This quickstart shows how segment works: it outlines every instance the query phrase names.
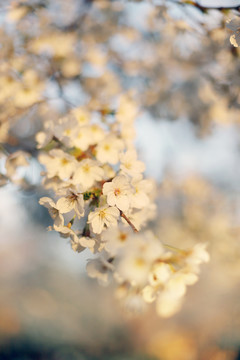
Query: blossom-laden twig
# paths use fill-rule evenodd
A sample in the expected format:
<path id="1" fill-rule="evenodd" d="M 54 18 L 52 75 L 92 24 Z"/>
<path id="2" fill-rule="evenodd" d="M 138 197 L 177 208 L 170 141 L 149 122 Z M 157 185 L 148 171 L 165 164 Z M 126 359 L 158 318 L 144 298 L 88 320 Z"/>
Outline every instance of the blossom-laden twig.
<path id="1" fill-rule="evenodd" d="M 119 105 L 113 112 L 116 124 L 111 123 L 107 130 L 107 122 L 91 125 L 91 115 L 86 109 L 80 108 L 72 110 L 63 118 L 56 123 L 52 122 L 48 127 L 52 129 L 51 137 L 37 135 L 38 147 L 43 149 L 39 156 L 39 160 L 46 168 L 44 184 L 53 189 L 57 197 L 56 201 L 45 197 L 39 200 L 41 204 L 47 207 L 54 222 L 52 229 L 58 232 L 63 237 L 69 237 L 73 250 L 79 252 L 87 248 L 94 253 L 100 253 L 99 259 L 89 260 L 87 270 L 90 277 L 96 277 L 101 282 L 108 282 L 111 273 L 118 284 L 119 289 L 125 289 L 124 297 L 127 303 L 131 296 L 139 296 L 143 304 L 156 300 L 158 314 L 162 316 L 170 316 L 179 309 L 187 286 L 197 281 L 200 263 L 208 260 L 208 254 L 205 249 L 205 245 L 194 250 L 177 252 L 172 249 L 166 248 L 160 240 L 154 236 L 152 232 L 143 230 L 146 225 L 156 214 L 156 209 L 153 202 L 154 196 L 154 186 L 151 180 L 142 178 L 145 167 L 144 163 L 137 159 L 137 153 L 133 145 L 132 129 L 134 120 L 137 113 L 136 104 L 125 94 L 120 98 Z M 55 139 L 58 148 L 47 147 L 46 139 Z M 126 133 L 126 122 L 129 128 Z"/>
<path id="2" fill-rule="evenodd" d="M 39 108 L 38 115 L 43 119 L 43 130 L 36 135 L 37 149 L 40 149 L 39 162 L 45 167 L 43 186 L 54 194 L 54 199 L 46 196 L 40 199 L 40 204 L 47 208 L 54 223 L 49 229 L 56 231 L 64 238 L 69 239 L 73 250 L 80 253 L 87 248 L 93 253 L 99 253 L 99 258 L 89 261 L 87 265 L 88 274 L 102 282 L 108 282 L 111 275 L 117 283 L 118 296 L 121 291 L 126 302 L 137 296 L 144 303 L 156 301 L 158 315 L 169 316 L 179 309 L 187 286 L 197 281 L 200 263 L 208 261 L 208 254 L 203 244 L 187 251 L 166 248 L 160 239 L 154 236 L 153 232 L 145 229 L 149 221 L 156 216 L 155 194 L 153 181 L 144 178 L 145 164 L 138 159 L 134 144 L 134 122 L 139 110 L 129 94 L 122 95 L 117 99 L 118 90 L 102 91 L 101 97 L 98 92 L 99 80 L 109 84 L 116 84 L 114 72 L 104 70 L 116 67 L 115 60 L 120 64 L 126 61 L 112 48 L 110 53 L 114 53 L 112 65 L 102 49 L 108 41 L 104 38 L 104 46 L 89 46 L 86 36 L 79 42 L 80 31 L 86 18 L 87 27 L 81 30 L 92 38 L 92 26 L 103 27 L 95 17 L 80 10 L 67 24 L 62 25 L 62 21 L 51 21 L 52 15 L 48 18 L 47 11 L 41 12 L 42 2 L 37 1 L 35 8 L 26 3 L 13 2 L 7 17 L 17 25 L 13 31 L 20 36 L 3 55 L 11 65 L 2 64 L 1 85 L 2 91 L 0 101 L 3 108 L 10 108 L 9 104 L 13 104 L 14 112 L 11 116 L 16 117 L 28 114 L 30 109 L 35 107 Z M 10 177 L 18 184 L 18 168 L 27 163 L 27 153 L 22 151 L 11 154 L 4 154 L 7 173 L 1 176 L 0 183 L 5 183 Z M 88 105 L 75 108 L 65 90 L 72 80 L 81 80 L 81 86 L 89 101 Z M 149 68 L 149 58 L 142 57 L 146 67 L 143 72 L 144 81 L 149 80 L 148 68 L 159 74 L 159 59 L 157 55 Z M 81 63 L 95 67 L 98 73 L 103 71 L 103 76 L 95 76 L 93 89 L 86 71 L 81 71 Z M 57 96 L 64 108 L 60 111 L 49 111 L 48 101 L 53 101 Z M 148 106 L 159 103 L 158 98 L 149 91 L 147 96 L 140 96 L 141 102 L 146 98 Z M 182 1 L 174 3 L 194 6 L 203 12 L 207 10 L 195 1 Z M 108 11 L 111 2 L 102 8 L 97 1 L 84 1 L 97 5 L 97 12 Z M 48 79 L 56 90 L 54 97 L 49 96 L 53 91 L 48 92 Z M 0 135 L 0 142 L 5 141 L 8 132 L 3 129 Z M 159 28 L 154 26 L 150 33 L 159 33 Z M 111 18 L 107 16 L 109 28 L 113 29 Z M 24 21 L 33 15 L 36 22 Z M 29 24 L 33 24 L 32 36 L 28 29 Z M 135 38 L 128 32 L 130 41 Z M 43 1 L 43 7 L 47 10 L 48 6 Z M 118 17 L 114 8 L 114 18 Z M 6 114 L 2 111 L 5 118 L 10 118 Z M 19 53 L 24 55 L 19 60 Z M 111 37 L 119 32 L 111 33 Z M 175 79 L 173 85 L 175 90 Z M 98 95 L 94 96 L 96 90 Z"/>
<path id="3" fill-rule="evenodd" d="M 221 11 L 232 10 L 240 11 L 240 4 L 238 5 L 225 5 L 227 6 L 213 5 L 209 4 L 209 6 L 203 5 L 196 1 L 188 0 L 184 0 L 180 1 L 176 0 L 167 0 L 170 2 L 174 2 L 175 4 L 182 5 L 189 5 L 193 6 L 201 11 L 201 12 L 205 13 L 210 10 L 217 10 Z"/>

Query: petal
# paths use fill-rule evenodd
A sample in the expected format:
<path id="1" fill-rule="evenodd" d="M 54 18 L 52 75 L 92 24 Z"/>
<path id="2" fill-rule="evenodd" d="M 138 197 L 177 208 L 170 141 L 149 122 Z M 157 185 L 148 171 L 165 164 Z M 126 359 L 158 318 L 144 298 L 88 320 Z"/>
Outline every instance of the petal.
<path id="1" fill-rule="evenodd" d="M 113 186 L 112 182 L 106 182 L 105 184 L 104 182 L 103 189 L 103 194 L 105 195 L 109 194 L 107 193 L 113 190 Z"/>
<path id="2" fill-rule="evenodd" d="M 169 317 L 173 315 L 180 310 L 180 309 L 182 305 L 182 299 L 169 297 L 163 293 L 163 295 L 159 296 L 156 303 L 156 309 L 158 314 L 163 317 Z"/>
<path id="3" fill-rule="evenodd" d="M 140 209 L 149 204 L 149 200 L 148 196 L 144 193 L 142 192 L 141 192 L 134 194 L 131 198 L 131 203 L 132 207 L 134 207 Z"/>
<path id="4" fill-rule="evenodd" d="M 90 212 L 88 216 L 88 223 L 92 222 L 95 217 L 99 216 L 99 212 L 97 211 L 92 211 L 94 212 Z"/>
<path id="5" fill-rule="evenodd" d="M 156 298 L 156 291 L 151 286 L 147 285 L 147 286 L 143 288 L 142 293 L 144 300 L 148 303 L 149 303 L 153 302 Z"/>
<path id="6" fill-rule="evenodd" d="M 116 225 L 117 221 L 117 219 L 113 216 L 109 214 L 106 214 L 104 221 L 107 226 L 111 226 Z"/>
<path id="7" fill-rule="evenodd" d="M 76 213 L 78 218 L 82 217 L 83 215 L 84 217 L 84 204 L 80 203 L 78 201 L 76 202 L 75 203 L 74 209 Z"/>
<path id="8" fill-rule="evenodd" d="M 113 192 L 112 192 L 108 194 L 107 197 L 107 202 L 110 206 L 114 206 L 116 203 L 116 197 Z"/>
<path id="9" fill-rule="evenodd" d="M 108 207 L 106 210 L 107 213 L 112 215 L 117 218 L 121 215 L 120 214 L 119 210 L 115 207 Z"/>
<path id="10" fill-rule="evenodd" d="M 87 247 L 93 247 L 95 244 L 95 240 L 89 237 L 81 237 L 79 240 L 79 242 L 82 246 Z"/>
<path id="11" fill-rule="evenodd" d="M 68 198 L 63 197 L 59 199 L 56 204 L 57 209 L 61 212 L 59 213 L 67 213 L 71 211 L 73 209 L 74 205 L 72 201 Z"/>
<path id="12" fill-rule="evenodd" d="M 64 219 L 62 215 L 60 214 L 55 218 L 53 227 L 57 232 L 59 228 L 60 230 L 64 225 Z"/>
<path id="13" fill-rule="evenodd" d="M 41 199 L 40 197 L 39 204 L 44 206 L 49 209 L 49 208 L 53 208 L 51 207 L 55 208 L 56 206 L 56 205 L 52 199 L 48 197 L 42 197 Z"/>
<path id="14" fill-rule="evenodd" d="M 92 227 L 94 233 L 99 234 L 102 232 L 104 226 L 104 222 L 101 220 L 99 216 L 98 216 L 94 217 L 94 218 L 91 223 Z"/>
<path id="15" fill-rule="evenodd" d="M 237 32 L 236 32 L 230 37 L 230 41 L 233 46 L 236 47 L 240 46 L 240 34 L 238 30 Z"/>
<path id="16" fill-rule="evenodd" d="M 124 211 L 128 210 L 129 206 L 129 200 L 128 196 L 121 196 L 117 198 L 116 201 L 116 205 L 120 210 Z"/>
<path id="17" fill-rule="evenodd" d="M 71 246 L 74 251 L 79 253 L 83 251 L 83 249 L 84 251 L 86 247 L 84 247 L 79 243 L 72 240 L 71 242 Z"/>

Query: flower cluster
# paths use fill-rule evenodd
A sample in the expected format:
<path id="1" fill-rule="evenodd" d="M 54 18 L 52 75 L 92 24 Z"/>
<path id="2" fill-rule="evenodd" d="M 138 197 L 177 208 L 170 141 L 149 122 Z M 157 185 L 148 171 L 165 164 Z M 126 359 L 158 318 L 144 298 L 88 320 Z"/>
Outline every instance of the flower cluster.
<path id="1" fill-rule="evenodd" d="M 200 263 L 209 259 L 204 246 L 198 245 L 192 251 L 170 250 L 148 230 L 142 229 L 156 216 L 156 206 L 153 202 L 154 196 L 154 182 L 143 177 L 145 166 L 143 162 L 138 160 L 136 151 L 133 145 L 134 133 L 133 125 L 137 110 L 135 103 L 126 94 L 120 98 L 118 109 L 90 114 L 84 107 L 72 110 L 57 122 L 51 121 L 45 123 L 45 129 L 37 134 L 38 147 L 42 149 L 38 159 L 46 168 L 43 184 L 46 188 L 54 191 L 56 200 L 46 197 L 40 198 L 40 204 L 47 208 L 53 220 L 53 226 L 49 228 L 57 231 L 62 237 L 69 238 L 74 251 L 80 252 L 87 248 L 93 253 L 100 253 L 100 257 L 89 261 L 87 265 L 88 276 L 98 278 L 99 282 L 107 283 L 112 276 L 118 285 L 118 295 L 124 298 L 127 303 L 132 303 L 132 299 L 139 298 L 142 304 L 156 300 L 158 313 L 163 316 L 170 316 L 179 309 L 186 286 L 196 282 Z"/>
<path id="2" fill-rule="evenodd" d="M 2 162 L 3 173 L 0 172 L 0 187 L 5 185 L 10 182 L 24 189 L 29 187 L 29 183 L 26 180 L 25 175 L 25 171 L 21 171 L 30 165 L 29 161 L 30 159 L 30 154 L 24 151 L 20 150 L 14 152 L 10 154 L 3 148 L 5 147 L 0 146 L 0 158 L 1 164 Z"/>

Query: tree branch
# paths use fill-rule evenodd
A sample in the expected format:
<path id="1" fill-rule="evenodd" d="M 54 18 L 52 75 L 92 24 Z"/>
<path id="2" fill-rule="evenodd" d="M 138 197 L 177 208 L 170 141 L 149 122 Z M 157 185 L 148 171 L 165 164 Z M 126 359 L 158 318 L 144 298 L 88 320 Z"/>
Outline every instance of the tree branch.
<path id="1" fill-rule="evenodd" d="M 240 3 L 239 5 L 225 6 L 204 6 L 200 4 L 198 3 L 200 2 L 189 0 L 178 1 L 172 0 L 166 0 L 168 1 L 176 4 L 177 5 L 191 5 L 198 9 L 202 12 L 205 13 L 209 10 L 217 10 L 221 11 L 228 10 L 235 10 L 240 12 Z"/>
<path id="2" fill-rule="evenodd" d="M 134 225 L 126 215 L 120 210 L 120 216 L 126 220 L 129 225 L 130 225 L 135 233 L 139 232 L 138 231 Z"/>
<path id="3" fill-rule="evenodd" d="M 200 4 L 196 1 L 186 0 L 187 1 L 183 1 L 187 4 L 194 6 L 200 10 L 200 11 L 205 12 L 208 10 L 215 9 L 220 11 L 229 10 L 235 10 L 240 11 L 240 4 L 236 6 L 237 5 L 231 6 L 204 6 Z"/>

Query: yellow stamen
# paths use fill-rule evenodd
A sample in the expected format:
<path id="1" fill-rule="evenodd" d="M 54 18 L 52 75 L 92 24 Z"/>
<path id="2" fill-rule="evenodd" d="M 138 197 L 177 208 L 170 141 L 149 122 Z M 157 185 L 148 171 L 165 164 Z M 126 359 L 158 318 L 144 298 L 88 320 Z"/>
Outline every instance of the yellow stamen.
<path id="1" fill-rule="evenodd" d="M 136 258 L 135 261 L 135 265 L 138 267 L 142 267 L 146 264 L 145 263 L 144 259 L 140 258 Z"/>
<path id="2" fill-rule="evenodd" d="M 118 188 L 114 190 L 114 194 L 115 196 L 119 196 L 121 192 L 119 188 Z"/>
<path id="3" fill-rule="evenodd" d="M 87 164 L 86 164 L 82 167 L 84 172 L 87 173 L 90 171 L 90 166 Z"/>
<path id="4" fill-rule="evenodd" d="M 119 239 L 121 242 L 125 242 L 127 238 L 127 234 L 122 232 L 119 234 Z"/>
<path id="5" fill-rule="evenodd" d="M 110 146 L 107 144 L 104 145 L 104 150 L 109 151 L 110 150 Z"/>
<path id="6" fill-rule="evenodd" d="M 64 157 L 61 161 L 61 164 L 64 166 L 68 164 L 70 162 L 65 158 Z"/>

